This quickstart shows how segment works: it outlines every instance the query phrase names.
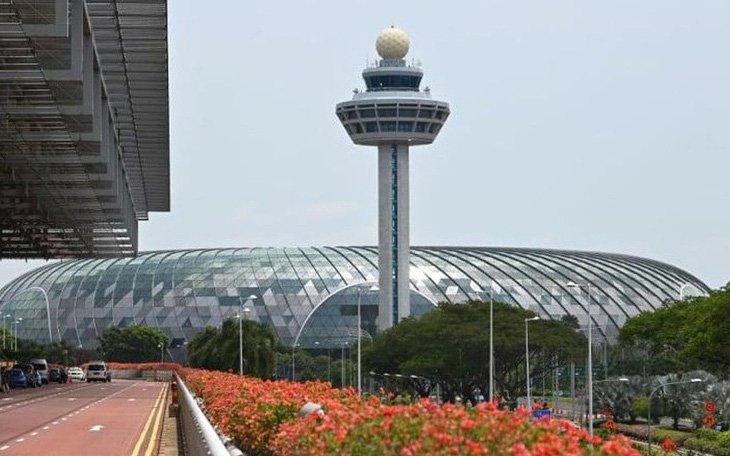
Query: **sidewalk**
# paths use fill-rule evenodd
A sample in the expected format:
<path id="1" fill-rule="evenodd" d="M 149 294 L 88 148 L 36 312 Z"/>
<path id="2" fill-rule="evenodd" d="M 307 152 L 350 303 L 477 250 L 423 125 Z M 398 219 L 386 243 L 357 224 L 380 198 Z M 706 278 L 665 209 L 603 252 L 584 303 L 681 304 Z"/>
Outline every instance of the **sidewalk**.
<path id="1" fill-rule="evenodd" d="M 185 455 L 181 437 L 179 431 L 176 415 L 170 416 L 169 412 L 172 399 L 170 394 L 167 401 L 162 429 L 160 439 L 160 443 L 158 452 L 158 456 L 181 456 Z"/>

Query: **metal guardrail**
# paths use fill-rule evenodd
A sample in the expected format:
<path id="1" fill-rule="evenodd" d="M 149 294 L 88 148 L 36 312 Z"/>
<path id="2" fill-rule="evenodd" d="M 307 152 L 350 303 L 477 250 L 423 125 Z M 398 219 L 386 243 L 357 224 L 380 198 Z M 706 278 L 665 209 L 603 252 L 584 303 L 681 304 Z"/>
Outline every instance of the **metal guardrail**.
<path id="1" fill-rule="evenodd" d="M 179 421 L 185 440 L 187 454 L 196 455 L 227 456 L 239 456 L 244 454 L 238 449 L 233 446 L 227 447 L 221 437 L 209 421 L 199 406 L 196 400 L 189 391 L 180 377 L 175 373 L 175 377 L 180 394 L 179 407 Z"/>

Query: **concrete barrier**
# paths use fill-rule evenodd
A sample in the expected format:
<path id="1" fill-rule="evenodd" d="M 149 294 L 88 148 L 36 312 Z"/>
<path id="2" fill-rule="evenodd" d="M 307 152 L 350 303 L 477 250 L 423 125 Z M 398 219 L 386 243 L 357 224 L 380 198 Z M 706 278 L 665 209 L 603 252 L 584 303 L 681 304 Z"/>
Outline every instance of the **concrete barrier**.
<path id="1" fill-rule="evenodd" d="M 241 456 L 244 454 L 228 440 L 224 441 L 202 411 L 197 401 L 189 391 L 180 377 L 174 373 L 179 393 L 179 422 L 184 438 L 187 454 L 198 455 L 225 456 Z"/>

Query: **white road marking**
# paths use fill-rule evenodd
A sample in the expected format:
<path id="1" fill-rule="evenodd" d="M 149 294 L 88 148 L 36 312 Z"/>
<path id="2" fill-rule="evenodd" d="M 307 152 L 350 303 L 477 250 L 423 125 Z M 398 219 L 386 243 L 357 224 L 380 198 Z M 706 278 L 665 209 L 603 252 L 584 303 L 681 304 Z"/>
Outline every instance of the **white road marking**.
<path id="1" fill-rule="evenodd" d="M 75 398 L 68 398 L 68 401 L 74 401 L 77 399 Z"/>
<path id="2" fill-rule="evenodd" d="M 0 451 L 4 451 L 10 448 L 10 446 L 9 445 L 5 445 L 1 447 L 0 446 Z"/>
<path id="3" fill-rule="evenodd" d="M 34 432 L 29 435 L 34 436 L 38 435 L 38 432 Z"/>
<path id="4" fill-rule="evenodd" d="M 136 400 L 133 398 L 128 399 L 129 402 L 132 402 Z"/>
<path id="5" fill-rule="evenodd" d="M 15 442 L 22 442 L 26 439 L 24 438 L 20 438 L 15 440 L 17 441 Z"/>
<path id="6" fill-rule="evenodd" d="M 43 430 L 48 430 L 49 428 L 49 426 L 45 426 L 44 428 L 43 426 Z"/>
<path id="7" fill-rule="evenodd" d="M 55 425 L 60 424 L 58 423 L 60 422 L 56 421 L 51 424 Z"/>
<path id="8" fill-rule="evenodd" d="M 91 426 L 89 429 L 90 432 L 99 432 L 106 426 L 100 425 L 93 425 L 95 426 Z"/>

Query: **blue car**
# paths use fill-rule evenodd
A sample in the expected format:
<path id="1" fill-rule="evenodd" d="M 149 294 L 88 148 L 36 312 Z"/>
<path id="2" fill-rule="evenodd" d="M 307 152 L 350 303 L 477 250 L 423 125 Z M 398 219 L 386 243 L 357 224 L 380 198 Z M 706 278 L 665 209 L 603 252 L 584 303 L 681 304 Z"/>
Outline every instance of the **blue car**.
<path id="1" fill-rule="evenodd" d="M 31 385 L 28 378 L 20 367 L 15 367 L 11 369 L 8 375 L 8 382 L 11 388 L 21 387 L 25 388 Z"/>
<path id="2" fill-rule="evenodd" d="M 40 374 L 34 367 L 32 364 L 22 363 L 24 364 L 16 364 L 13 368 L 20 368 L 25 375 L 27 379 L 29 386 L 33 388 L 42 386 L 42 378 Z"/>

